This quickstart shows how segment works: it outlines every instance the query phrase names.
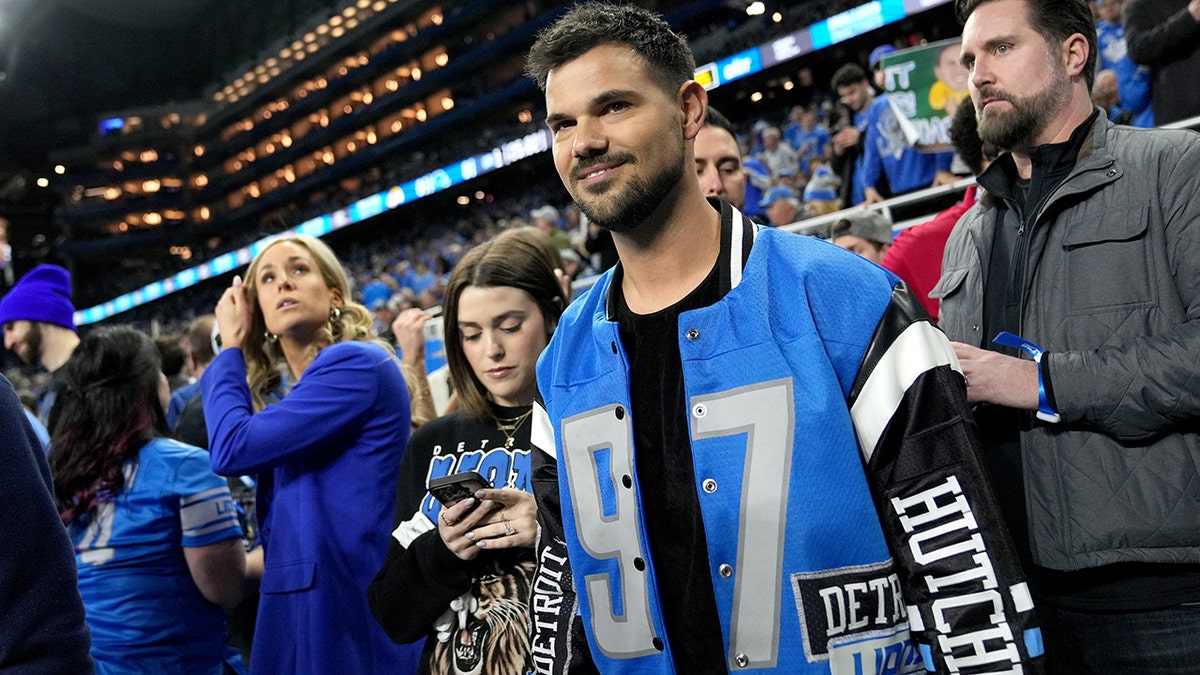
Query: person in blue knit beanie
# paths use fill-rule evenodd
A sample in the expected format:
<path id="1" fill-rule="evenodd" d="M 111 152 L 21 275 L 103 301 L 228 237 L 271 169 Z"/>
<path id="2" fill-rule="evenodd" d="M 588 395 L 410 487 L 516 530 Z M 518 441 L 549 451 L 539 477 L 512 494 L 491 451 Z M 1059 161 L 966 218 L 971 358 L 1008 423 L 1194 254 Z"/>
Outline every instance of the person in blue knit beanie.
<path id="1" fill-rule="evenodd" d="M 4 335 L 4 346 L 30 365 L 40 365 L 51 373 L 55 373 L 66 363 L 80 341 L 74 323 L 74 307 L 71 301 L 71 281 L 69 272 L 60 266 L 45 264 L 32 268 L 0 301 L 0 322 Z M 48 427 L 57 388 L 55 379 L 39 403 L 39 419 Z"/>
<path id="2" fill-rule="evenodd" d="M 0 324 L 3 328 L 5 348 L 11 350 L 27 364 L 34 365 L 39 363 L 52 373 L 65 363 L 79 342 L 74 322 L 74 307 L 71 301 L 70 273 L 60 266 L 46 264 L 32 268 L 0 301 Z"/>

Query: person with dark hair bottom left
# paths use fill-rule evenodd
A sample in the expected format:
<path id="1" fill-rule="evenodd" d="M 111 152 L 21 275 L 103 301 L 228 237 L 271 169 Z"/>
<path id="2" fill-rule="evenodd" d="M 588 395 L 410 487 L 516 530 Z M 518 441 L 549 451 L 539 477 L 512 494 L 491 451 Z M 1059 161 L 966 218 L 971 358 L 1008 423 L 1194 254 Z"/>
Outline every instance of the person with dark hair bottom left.
<path id="1" fill-rule="evenodd" d="M 529 227 L 508 230 L 469 251 L 453 270 L 445 292 L 445 343 L 450 375 L 463 407 L 423 425 L 415 432 L 401 464 L 394 529 L 386 561 L 367 591 L 374 616 L 395 641 L 412 641 L 428 635 L 421 671 L 441 675 L 475 672 L 491 675 L 524 675 L 532 669 L 528 606 L 534 560 L 532 548 L 537 531 L 536 506 L 530 490 L 530 442 L 532 406 L 536 390 L 535 367 L 567 303 L 558 251 L 542 231 Z M 490 486 L 454 505 L 441 504 L 427 488 L 431 481 L 459 472 L 477 471 Z"/>
<path id="2" fill-rule="evenodd" d="M 61 518 L 75 547 L 81 593 L 93 637 L 92 651 L 98 674 L 139 672 L 186 675 L 221 675 L 227 662 L 237 671 L 243 671 L 240 654 L 226 648 L 225 609 L 234 607 L 248 591 L 249 572 L 236 512 L 225 481 L 213 473 L 205 451 L 167 439 L 165 412 L 168 390 L 153 340 L 132 328 L 98 328 L 83 339 L 67 363 L 58 400 L 59 420 L 52 437 L 49 461 Z"/>

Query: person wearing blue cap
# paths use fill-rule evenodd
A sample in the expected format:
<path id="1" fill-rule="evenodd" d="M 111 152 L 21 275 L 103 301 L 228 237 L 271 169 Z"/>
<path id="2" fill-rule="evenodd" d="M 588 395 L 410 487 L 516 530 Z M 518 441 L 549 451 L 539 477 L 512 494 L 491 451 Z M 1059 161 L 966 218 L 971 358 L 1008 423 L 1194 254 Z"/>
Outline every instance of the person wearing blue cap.
<path id="1" fill-rule="evenodd" d="M 803 199 L 808 212 L 814 215 L 824 215 L 841 209 L 839 191 L 842 181 L 833 171 L 829 164 L 825 162 L 818 164 L 814 161 L 815 167 L 812 171 L 812 177 L 804 188 Z"/>
<path id="2" fill-rule="evenodd" d="M 869 55 L 868 60 L 873 76 L 873 81 L 877 89 L 884 90 L 884 75 L 881 61 L 884 57 L 897 52 L 897 50 L 892 44 L 883 44 L 872 50 Z"/>
<path id="3" fill-rule="evenodd" d="M 793 189 L 784 185 L 778 185 L 769 189 L 759 203 L 759 207 L 764 210 L 770 225 L 774 227 L 780 227 L 788 225 L 805 216 L 800 203 Z"/>
<path id="4" fill-rule="evenodd" d="M 71 281 L 69 272 L 60 266 L 45 264 L 31 269 L 0 301 L 0 325 L 3 329 L 5 347 L 31 366 L 42 365 L 49 373 L 55 373 L 65 364 L 79 343 L 74 321 L 74 307 L 71 301 Z M 52 384 L 39 403 L 39 419 L 49 428 L 49 413 L 55 399 L 56 385 Z"/>

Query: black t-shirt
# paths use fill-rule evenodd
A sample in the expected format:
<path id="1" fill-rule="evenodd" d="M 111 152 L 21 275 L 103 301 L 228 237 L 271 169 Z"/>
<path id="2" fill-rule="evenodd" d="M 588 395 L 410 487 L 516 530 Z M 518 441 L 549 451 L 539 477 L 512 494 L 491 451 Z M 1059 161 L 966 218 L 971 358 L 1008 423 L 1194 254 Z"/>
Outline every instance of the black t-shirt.
<path id="1" fill-rule="evenodd" d="M 679 340 L 679 316 L 684 312 L 716 304 L 733 285 L 724 266 L 716 264 L 702 283 L 676 305 L 648 315 L 637 315 L 628 308 L 621 290 L 621 269 L 614 279 L 612 296 L 622 344 L 630 363 L 631 411 L 634 431 L 636 468 L 641 479 L 641 497 L 651 557 L 656 569 L 663 618 L 678 673 L 727 672 L 724 637 L 719 622 L 693 464 Z M 722 209 L 721 251 L 717 261 L 729 260 L 734 226 L 743 228 L 742 261 L 749 255 L 754 225 L 746 219 L 734 224 L 729 204 L 712 200 L 711 204 Z"/>
<path id="2" fill-rule="evenodd" d="M 706 540 L 701 516 L 684 402 L 685 395 L 678 337 L 678 314 L 709 305 L 718 300 L 715 269 L 691 294 L 670 308 L 648 315 L 638 315 L 629 310 L 620 294 L 615 295 L 622 342 L 631 366 L 631 411 L 635 440 L 637 474 L 655 477 L 652 489 L 643 489 L 641 496 L 651 557 L 656 567 L 663 616 L 678 672 L 692 673 L 724 669 L 725 651 L 710 574 Z"/>

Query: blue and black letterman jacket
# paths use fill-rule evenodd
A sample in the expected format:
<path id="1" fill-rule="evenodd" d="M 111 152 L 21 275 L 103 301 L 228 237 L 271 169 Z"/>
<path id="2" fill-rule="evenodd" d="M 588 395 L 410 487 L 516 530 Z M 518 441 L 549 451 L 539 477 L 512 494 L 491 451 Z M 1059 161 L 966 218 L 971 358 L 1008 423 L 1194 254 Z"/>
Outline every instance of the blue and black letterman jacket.
<path id="1" fill-rule="evenodd" d="M 795 673 L 1030 672 L 1040 668 L 1041 638 L 1025 580 L 983 472 L 963 379 L 949 343 L 893 274 L 826 242 L 755 226 L 722 200 L 722 274 L 728 274 L 728 293 L 709 307 L 681 313 L 678 332 L 697 492 L 727 660 L 713 670 Z M 672 573 L 651 560 L 641 513 L 640 491 L 672 489 L 635 471 L 628 370 L 610 291 L 612 270 L 566 311 L 537 369 L 543 407 L 535 406 L 533 480 L 541 527 L 531 609 L 535 672 L 674 673 L 673 650 L 688 650 L 686 636 L 665 635 L 655 579 Z"/>

